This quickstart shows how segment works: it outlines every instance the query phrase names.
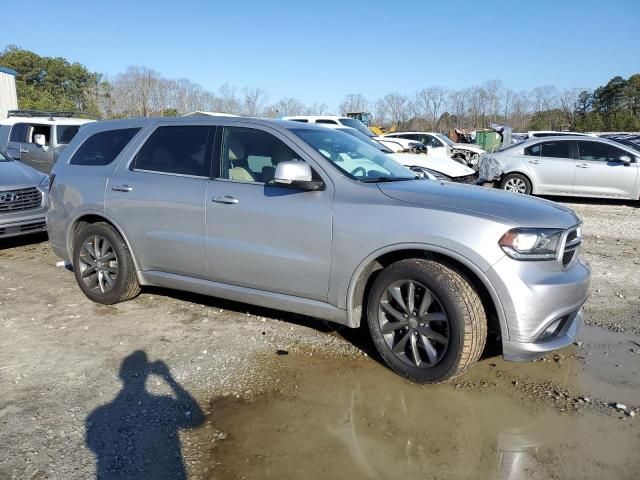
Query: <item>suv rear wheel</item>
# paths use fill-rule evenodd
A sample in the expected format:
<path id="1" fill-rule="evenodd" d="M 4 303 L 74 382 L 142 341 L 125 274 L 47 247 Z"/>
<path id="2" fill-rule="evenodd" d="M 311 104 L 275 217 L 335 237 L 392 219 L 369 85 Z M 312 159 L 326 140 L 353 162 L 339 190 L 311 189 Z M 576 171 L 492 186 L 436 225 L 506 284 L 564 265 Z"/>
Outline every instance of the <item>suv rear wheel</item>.
<path id="1" fill-rule="evenodd" d="M 109 224 L 100 222 L 86 226 L 76 233 L 73 251 L 73 269 L 78 284 L 87 297 L 95 302 L 103 304 L 114 304 L 131 299 L 138 295 L 140 291 L 136 276 L 134 263 L 126 244 L 120 234 Z"/>
<path id="2" fill-rule="evenodd" d="M 440 383 L 461 375 L 477 362 L 485 346 L 487 331 L 486 315 L 480 298 L 471 284 L 455 270 L 435 261 L 426 259 L 406 259 L 388 266 L 375 280 L 370 293 L 367 307 L 369 327 L 373 341 L 379 353 L 390 368 L 401 375 L 419 383 Z"/>

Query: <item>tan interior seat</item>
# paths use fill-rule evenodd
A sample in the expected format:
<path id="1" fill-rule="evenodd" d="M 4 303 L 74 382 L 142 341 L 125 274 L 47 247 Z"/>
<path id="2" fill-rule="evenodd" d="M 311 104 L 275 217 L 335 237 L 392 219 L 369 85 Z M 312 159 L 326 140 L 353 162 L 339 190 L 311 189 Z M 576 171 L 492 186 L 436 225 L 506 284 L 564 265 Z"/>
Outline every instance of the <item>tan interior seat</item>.
<path id="1" fill-rule="evenodd" d="M 255 178 L 242 162 L 246 163 L 245 158 L 245 150 L 243 144 L 234 137 L 230 137 L 229 141 L 228 154 L 229 165 L 228 174 L 229 179 L 239 181 L 247 181 L 254 182 Z"/>

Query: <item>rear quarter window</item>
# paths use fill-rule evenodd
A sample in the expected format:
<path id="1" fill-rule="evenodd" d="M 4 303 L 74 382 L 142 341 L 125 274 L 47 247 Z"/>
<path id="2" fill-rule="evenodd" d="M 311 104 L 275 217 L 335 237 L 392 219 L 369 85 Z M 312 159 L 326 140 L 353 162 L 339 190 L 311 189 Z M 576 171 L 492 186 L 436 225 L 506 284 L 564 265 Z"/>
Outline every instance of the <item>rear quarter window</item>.
<path id="1" fill-rule="evenodd" d="M 111 164 L 141 128 L 128 128 L 126 129 L 118 129 L 99 132 L 86 139 L 83 143 L 73 155 L 69 163 L 72 165 L 91 166 L 105 166 Z"/>

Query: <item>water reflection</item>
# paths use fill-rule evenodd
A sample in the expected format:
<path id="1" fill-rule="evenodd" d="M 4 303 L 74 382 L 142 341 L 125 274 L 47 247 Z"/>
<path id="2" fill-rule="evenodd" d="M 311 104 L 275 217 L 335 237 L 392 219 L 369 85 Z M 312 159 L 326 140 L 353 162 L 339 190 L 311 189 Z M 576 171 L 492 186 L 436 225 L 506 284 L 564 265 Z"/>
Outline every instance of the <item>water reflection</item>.
<path id="1" fill-rule="evenodd" d="M 417 478 L 476 478 L 507 479 L 596 477 L 614 468 L 622 473 L 635 462 L 633 452 L 639 441 L 631 434 L 625 438 L 607 418 L 579 415 L 562 415 L 539 401 L 526 402 L 508 396 L 505 388 L 456 389 L 450 386 L 421 387 L 410 383 L 369 363 L 355 370 L 344 364 L 332 369 L 311 361 L 305 365 L 293 366 L 291 375 L 298 387 L 271 398 L 262 398 L 249 403 L 227 398 L 212 401 L 212 423 L 229 434 L 228 439 L 214 447 L 209 465 L 216 470 L 216 478 L 232 478 L 238 474 L 253 478 L 396 478 L 410 476 Z M 620 441 L 627 441 L 621 449 Z"/>

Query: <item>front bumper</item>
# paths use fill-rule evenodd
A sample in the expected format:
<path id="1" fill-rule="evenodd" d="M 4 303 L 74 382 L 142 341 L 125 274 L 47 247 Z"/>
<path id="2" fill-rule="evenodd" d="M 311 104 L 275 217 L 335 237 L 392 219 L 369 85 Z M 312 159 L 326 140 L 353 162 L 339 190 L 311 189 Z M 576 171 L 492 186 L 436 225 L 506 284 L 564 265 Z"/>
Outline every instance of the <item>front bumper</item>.
<path id="1" fill-rule="evenodd" d="M 43 232 L 47 230 L 46 217 L 46 209 L 41 208 L 27 212 L 20 212 L 20 216 L 13 214 L 4 216 L 0 216 L 0 238 L 8 238 L 32 233 Z"/>
<path id="2" fill-rule="evenodd" d="M 572 315 L 567 317 L 566 323 L 558 334 L 546 340 L 538 342 L 519 342 L 503 341 L 503 359 L 510 361 L 530 361 L 535 360 L 544 356 L 548 353 L 568 346 L 572 344 L 583 321 L 583 314 L 582 307 Z"/>
<path id="3" fill-rule="evenodd" d="M 553 350 L 565 347 L 571 344 L 582 321 L 582 307 L 588 298 L 591 273 L 590 266 L 578 255 L 565 266 L 555 261 L 534 262 L 517 261 L 505 256 L 486 272 L 489 280 L 494 287 L 499 298 L 504 316 L 502 332 L 503 354 L 506 360 L 530 360 L 538 358 Z"/>

